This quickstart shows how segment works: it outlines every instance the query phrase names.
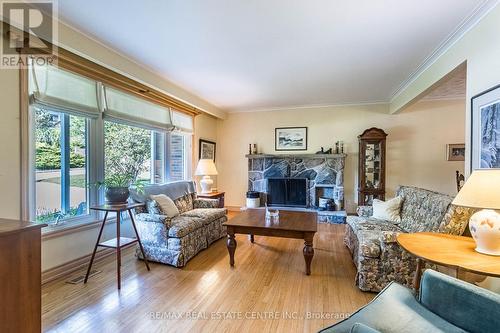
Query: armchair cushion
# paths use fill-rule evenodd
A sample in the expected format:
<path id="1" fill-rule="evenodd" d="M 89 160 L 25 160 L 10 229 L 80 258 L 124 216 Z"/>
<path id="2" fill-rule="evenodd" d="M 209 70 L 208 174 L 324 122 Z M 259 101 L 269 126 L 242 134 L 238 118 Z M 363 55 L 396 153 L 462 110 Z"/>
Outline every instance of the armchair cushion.
<path id="1" fill-rule="evenodd" d="M 141 213 L 135 215 L 136 220 L 144 222 L 153 223 L 163 224 L 165 227 L 169 228 L 171 223 L 171 219 L 167 216 L 159 214 Z"/>
<path id="2" fill-rule="evenodd" d="M 183 237 L 192 232 L 204 226 L 204 223 L 202 219 L 196 217 L 190 216 L 179 215 L 171 219 L 171 223 L 168 232 L 168 236 L 171 237 L 179 238 Z"/>
<path id="3" fill-rule="evenodd" d="M 401 232 L 403 231 L 400 226 L 389 221 L 377 219 L 370 217 L 368 218 L 364 217 L 348 216 L 346 222 L 353 230 L 356 234 L 360 230 L 386 231 L 396 231 Z"/>
<path id="4" fill-rule="evenodd" d="M 193 205 L 194 209 L 209 208 L 219 208 L 219 200 L 217 199 L 212 199 L 198 198 L 194 200 Z"/>
<path id="5" fill-rule="evenodd" d="M 199 218 L 203 220 L 205 224 L 207 224 L 219 218 L 225 217 L 226 213 L 226 209 L 224 208 L 197 208 L 186 212 L 182 214 L 182 216 L 186 216 L 195 217 Z"/>
<path id="6" fill-rule="evenodd" d="M 434 313 L 444 319 L 467 331 L 475 333 L 498 332 L 500 325 L 500 295 L 488 290 L 484 289 L 463 281 L 458 280 L 432 270 L 426 270 L 422 279 L 420 293 L 420 300 L 421 304 Z"/>

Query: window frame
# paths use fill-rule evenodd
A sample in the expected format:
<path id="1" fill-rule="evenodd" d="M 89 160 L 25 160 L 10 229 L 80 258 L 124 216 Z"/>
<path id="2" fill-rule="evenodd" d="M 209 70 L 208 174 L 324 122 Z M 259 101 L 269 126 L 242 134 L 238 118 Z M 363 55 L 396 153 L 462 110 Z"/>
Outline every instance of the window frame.
<path id="1" fill-rule="evenodd" d="M 28 220 L 36 222 L 36 205 L 37 201 L 36 188 L 36 136 L 33 135 L 35 128 L 35 118 L 34 114 L 37 103 L 29 105 L 29 122 L 28 126 L 30 138 L 30 146 L 28 150 L 30 163 L 29 170 L 29 206 L 27 209 L 29 216 Z M 98 177 L 96 172 L 98 169 L 97 160 L 90 157 L 95 155 L 95 151 L 98 145 L 95 138 L 97 119 L 86 117 L 80 117 L 85 119 L 86 125 L 86 135 L 85 142 L 86 146 L 85 165 L 85 174 L 87 184 L 96 184 Z M 86 192 L 87 214 L 62 219 L 55 223 L 49 223 L 49 228 L 61 229 L 61 226 L 69 224 L 70 226 L 94 222 L 100 218 L 100 213 L 89 209 L 90 206 L 101 202 L 99 191 L 95 186 L 88 186 Z M 67 192 L 67 199 L 63 193 L 63 176 L 61 171 L 61 211 L 64 211 L 64 199 L 69 201 L 71 196 Z M 43 106 L 49 112 L 59 113 L 68 118 L 72 115 L 70 112 L 65 113 L 63 109 L 51 110 L 50 108 Z M 61 150 L 61 170 L 67 165 L 70 172 L 71 168 L 63 161 L 63 153 Z M 63 129 L 61 128 L 61 136 L 64 136 Z M 68 184 L 68 192 L 70 189 L 70 184 Z M 69 130 L 70 123 L 67 124 Z M 63 122 L 60 127 L 63 127 Z"/>
<path id="2" fill-rule="evenodd" d="M 29 78 L 29 68 L 19 69 L 21 88 L 21 189 L 21 215 L 23 220 L 32 220 L 36 215 L 36 174 L 35 154 L 34 117 L 34 104 L 30 103 L 28 86 Z M 102 113 L 97 118 L 85 117 L 87 122 L 86 139 L 86 173 L 88 184 L 96 184 L 98 180 L 104 179 L 105 162 L 104 145 L 104 119 Z M 88 209 L 88 214 L 60 220 L 58 224 L 51 223 L 48 227 L 43 229 L 43 234 L 57 233 L 94 224 L 102 219 L 104 214 Z M 184 137 L 184 165 L 185 171 L 184 180 L 192 180 L 192 133 L 181 133 Z M 161 131 L 151 128 L 151 130 L 162 134 L 164 139 L 163 150 L 163 177 L 162 182 L 168 182 L 170 178 L 169 162 L 170 158 L 170 131 Z M 91 185 L 87 191 L 87 208 L 104 202 L 104 190 Z M 62 69 L 91 79 L 93 78 L 63 67 Z M 64 109 L 56 108 L 52 112 L 64 113 Z M 153 167 L 151 175 L 154 177 Z M 105 121 L 114 121 L 110 118 Z M 44 105 L 44 109 L 50 109 Z M 75 114 L 70 111 L 68 114 Z M 189 115 L 194 118 L 194 114 Z"/>

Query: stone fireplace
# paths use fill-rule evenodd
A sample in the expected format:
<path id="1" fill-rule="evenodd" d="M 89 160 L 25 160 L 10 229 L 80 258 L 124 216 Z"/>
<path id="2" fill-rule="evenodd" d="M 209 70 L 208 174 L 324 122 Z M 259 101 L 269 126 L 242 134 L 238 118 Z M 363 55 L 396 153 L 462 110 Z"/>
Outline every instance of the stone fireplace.
<path id="1" fill-rule="evenodd" d="M 310 209 L 317 209 L 319 197 L 327 197 L 334 200 L 338 210 L 343 210 L 344 204 L 344 195 L 343 178 L 346 154 L 279 154 L 274 155 L 266 154 L 256 154 L 254 155 L 245 155 L 248 159 L 248 187 L 249 191 L 256 191 L 261 193 L 262 202 L 265 202 L 268 191 L 268 179 L 273 178 L 302 178 L 307 179 L 307 202 L 306 207 Z"/>

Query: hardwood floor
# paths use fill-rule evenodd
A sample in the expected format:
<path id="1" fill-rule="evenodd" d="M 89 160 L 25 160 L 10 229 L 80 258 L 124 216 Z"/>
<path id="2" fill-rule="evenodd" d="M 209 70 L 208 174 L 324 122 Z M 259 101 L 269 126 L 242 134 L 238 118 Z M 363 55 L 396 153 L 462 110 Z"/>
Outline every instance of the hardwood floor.
<path id="1" fill-rule="evenodd" d="M 122 291 L 116 290 L 115 257 L 111 256 L 94 265 L 103 272 L 91 278 L 88 283 L 73 285 L 65 283 L 70 277 L 48 283 L 42 287 L 42 322 L 44 331 L 61 332 L 288 332 L 314 332 L 341 319 L 371 300 L 375 294 L 362 292 L 354 285 L 355 269 L 348 252 L 342 241 L 345 226 L 320 224 L 314 242 L 315 253 L 310 277 L 304 274 L 303 241 L 255 236 L 255 243 L 251 244 L 247 237 L 237 235 L 236 266 L 231 270 L 224 238 L 199 254 L 182 269 L 159 264 L 152 264 L 151 271 L 147 272 L 142 262 L 135 260 L 132 248 L 122 252 Z"/>

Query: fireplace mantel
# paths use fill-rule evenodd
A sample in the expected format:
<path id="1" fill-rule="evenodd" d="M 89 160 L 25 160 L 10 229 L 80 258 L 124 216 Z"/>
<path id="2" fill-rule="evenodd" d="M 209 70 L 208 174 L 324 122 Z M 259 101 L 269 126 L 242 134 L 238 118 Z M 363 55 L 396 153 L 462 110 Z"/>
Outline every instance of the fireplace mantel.
<path id="1" fill-rule="evenodd" d="M 331 159 L 344 158 L 348 156 L 345 154 L 248 154 L 244 156 L 249 159 L 268 158 L 290 158 L 303 159 L 320 158 Z"/>

